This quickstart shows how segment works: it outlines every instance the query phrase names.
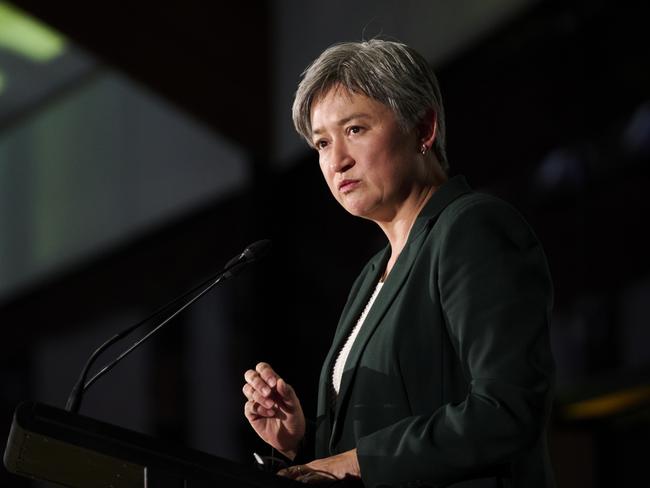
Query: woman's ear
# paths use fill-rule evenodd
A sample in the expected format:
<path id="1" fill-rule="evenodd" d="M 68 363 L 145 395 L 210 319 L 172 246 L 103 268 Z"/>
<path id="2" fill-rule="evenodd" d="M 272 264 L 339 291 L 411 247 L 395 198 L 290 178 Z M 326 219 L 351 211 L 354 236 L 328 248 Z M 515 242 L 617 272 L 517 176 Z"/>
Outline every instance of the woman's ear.
<path id="1" fill-rule="evenodd" d="M 425 115 L 420 124 L 419 129 L 419 146 L 425 145 L 429 150 L 433 147 L 437 134 L 437 115 L 435 111 L 431 109 Z"/>

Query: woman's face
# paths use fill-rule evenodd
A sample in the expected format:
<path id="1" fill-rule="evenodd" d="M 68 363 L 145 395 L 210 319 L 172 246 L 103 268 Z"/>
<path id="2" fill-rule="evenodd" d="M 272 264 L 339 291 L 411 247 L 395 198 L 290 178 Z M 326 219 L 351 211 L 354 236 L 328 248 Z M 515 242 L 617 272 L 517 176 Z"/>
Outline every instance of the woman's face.
<path id="1" fill-rule="evenodd" d="M 419 145 L 416 133 L 405 133 L 399 126 L 395 116 L 390 108 L 361 94 L 352 93 L 343 88 L 335 87 L 314 102 L 311 112 L 312 142 L 319 154 L 320 167 L 331 192 L 340 204 L 351 214 L 379 222 L 392 220 L 408 197 L 412 195 L 426 176 L 426 168 L 418 152 Z"/>

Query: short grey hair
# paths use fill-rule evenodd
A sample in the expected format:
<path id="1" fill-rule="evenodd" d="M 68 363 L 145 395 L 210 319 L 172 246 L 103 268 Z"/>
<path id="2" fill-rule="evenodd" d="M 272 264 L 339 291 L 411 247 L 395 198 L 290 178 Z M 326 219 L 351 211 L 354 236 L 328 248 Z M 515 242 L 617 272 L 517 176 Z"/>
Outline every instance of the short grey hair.
<path id="1" fill-rule="evenodd" d="M 311 111 L 313 102 L 337 85 L 355 93 L 360 93 L 389 107 L 394 113 L 401 128 L 406 131 L 416 129 L 423 121 L 425 117 L 432 109 L 436 115 L 437 133 L 433 149 L 443 169 L 448 172 L 449 168 L 445 146 L 445 116 L 438 81 L 427 61 L 417 51 L 402 43 L 377 39 L 361 42 L 346 42 L 333 45 L 324 51 L 304 72 L 296 93 L 292 109 L 293 122 L 298 133 L 312 145 Z"/>

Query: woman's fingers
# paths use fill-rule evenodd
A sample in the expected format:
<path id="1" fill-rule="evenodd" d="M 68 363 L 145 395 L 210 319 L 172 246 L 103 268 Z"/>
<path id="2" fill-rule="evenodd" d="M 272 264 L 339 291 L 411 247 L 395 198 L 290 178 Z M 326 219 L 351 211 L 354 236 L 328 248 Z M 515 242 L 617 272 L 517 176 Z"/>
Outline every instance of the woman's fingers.
<path id="1" fill-rule="evenodd" d="M 277 471 L 277 475 L 292 479 L 296 479 L 300 477 L 305 475 L 310 472 L 304 465 L 296 465 Z"/>
<path id="2" fill-rule="evenodd" d="M 261 362 L 256 365 L 255 370 L 250 369 L 245 372 L 244 377 L 246 382 L 242 388 L 242 392 L 250 403 L 246 408 L 248 419 L 262 417 L 277 417 L 281 412 L 288 415 L 301 414 L 300 403 L 292 387 L 279 377 L 267 363 Z"/>
<path id="3" fill-rule="evenodd" d="M 267 363 L 261 362 L 256 365 L 255 370 L 250 369 L 245 372 L 244 376 L 246 383 L 250 385 L 253 389 L 255 391 L 259 392 L 262 396 L 267 397 L 271 396 L 273 389 L 277 386 L 278 377 L 272 368 Z"/>
<path id="4" fill-rule="evenodd" d="M 278 471 L 278 475 L 302 482 L 307 483 L 316 483 L 326 481 L 332 482 L 338 480 L 334 476 L 326 472 L 315 471 L 307 465 L 297 465 Z"/>
<path id="5" fill-rule="evenodd" d="M 255 401 L 250 400 L 244 404 L 244 413 L 246 418 L 250 421 L 256 420 L 260 417 L 270 418 L 276 416 L 276 412 L 273 408 L 269 409 L 264 407 Z"/>
<path id="6" fill-rule="evenodd" d="M 258 372 L 253 370 L 247 370 L 244 376 L 245 380 L 252 388 L 260 393 L 266 397 L 270 395 L 272 390 L 268 383 L 266 383 Z"/>
<path id="7" fill-rule="evenodd" d="M 276 386 L 278 377 L 277 375 L 268 363 L 263 362 L 259 362 L 256 366 L 255 370 L 258 373 L 268 386 L 272 388 Z"/>
<path id="8" fill-rule="evenodd" d="M 288 384 L 281 378 L 277 382 L 277 391 L 283 402 L 288 408 L 295 408 L 299 402 L 295 393 L 292 387 Z"/>
<path id="9" fill-rule="evenodd" d="M 274 407 L 275 403 L 273 399 L 265 397 L 259 393 L 259 391 L 255 390 L 250 384 L 246 383 L 243 387 L 242 390 L 244 394 L 249 401 L 254 401 L 258 403 L 268 409 Z"/>
<path id="10" fill-rule="evenodd" d="M 278 400 L 285 404 L 290 408 L 297 405 L 298 401 L 293 388 L 277 375 L 268 363 L 261 362 L 256 365 L 255 370 L 249 369 L 244 375 L 246 383 L 243 388 L 243 393 L 249 400 L 253 400 L 261 404 L 266 408 L 272 408 Z M 273 395 L 275 391 L 278 395 Z"/>

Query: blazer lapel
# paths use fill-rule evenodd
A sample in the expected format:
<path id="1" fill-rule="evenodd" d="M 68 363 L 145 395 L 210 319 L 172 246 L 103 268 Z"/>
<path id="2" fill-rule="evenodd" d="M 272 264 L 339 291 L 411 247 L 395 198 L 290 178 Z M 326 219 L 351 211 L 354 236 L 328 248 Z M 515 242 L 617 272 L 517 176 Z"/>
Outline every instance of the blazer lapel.
<path id="1" fill-rule="evenodd" d="M 463 194 L 471 191 L 464 178 L 460 176 L 450 180 L 436 191 L 419 214 L 411 230 L 406 244 L 384 284 L 366 318 L 353 345 L 345 365 L 340 391 L 336 403 L 328 450 L 332 453 L 340 428 L 339 418 L 349 392 L 352 381 L 357 372 L 358 364 L 367 343 L 407 278 L 411 269 L 428 234 L 426 230 L 448 204 Z M 387 247 L 380 259 L 374 263 L 375 269 L 368 272 L 362 285 L 347 312 L 343 314 L 334 342 L 321 373 L 320 388 L 329 388 L 330 383 L 327 375 L 331 373 L 332 363 L 368 301 L 386 265 L 390 252 L 390 247 Z M 329 391 L 319 391 L 319 413 L 321 400 L 328 404 Z M 326 411 L 329 405 L 322 405 Z"/>
<path id="2" fill-rule="evenodd" d="M 358 287 L 358 291 L 352 293 L 342 312 L 331 347 L 322 367 L 319 382 L 319 388 L 317 412 L 317 416 L 320 417 L 328 413 L 332 406 L 330 400 L 331 378 L 334 362 L 362 311 L 370 297 L 384 269 L 390 254 L 390 249 L 388 247 L 373 259 L 368 268 Z"/>
<path id="3" fill-rule="evenodd" d="M 407 277 L 424 239 L 420 238 L 409 244 L 403 250 L 379 293 L 364 322 L 351 349 L 345 365 L 342 378 L 341 387 L 336 401 L 332 431 L 329 448 L 332 452 L 340 427 L 339 418 L 349 392 L 352 381 L 357 372 L 358 364 L 367 343 L 374 331 L 380 323 L 383 316 L 403 284 Z M 354 323 L 358 318 L 360 312 L 354 316 Z M 368 296 L 364 302 L 363 307 L 367 302 Z"/>

